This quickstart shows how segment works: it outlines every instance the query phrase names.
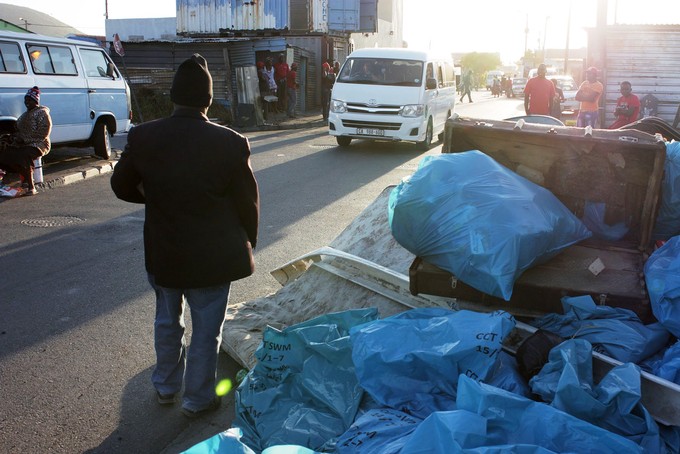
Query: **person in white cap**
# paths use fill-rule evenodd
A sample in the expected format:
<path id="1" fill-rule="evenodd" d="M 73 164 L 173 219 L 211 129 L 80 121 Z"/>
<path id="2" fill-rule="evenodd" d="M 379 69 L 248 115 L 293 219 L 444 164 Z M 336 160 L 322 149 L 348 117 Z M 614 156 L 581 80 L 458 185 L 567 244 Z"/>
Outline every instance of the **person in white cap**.
<path id="1" fill-rule="evenodd" d="M 259 215 L 259 198 L 258 187 L 251 165 L 249 140 L 235 131 L 208 121 L 207 112 L 212 102 L 213 86 L 206 60 L 200 54 L 195 54 L 180 65 L 175 75 L 170 93 L 175 108 L 171 116 L 142 124 L 130 130 L 125 148 L 111 178 L 111 186 L 117 197 L 128 202 L 145 204 L 144 248 L 147 277 L 156 295 L 156 314 L 154 328 L 156 363 L 151 379 L 161 405 L 172 405 L 183 386 L 182 413 L 192 418 L 220 407 L 220 397 L 216 395 L 216 372 L 223 323 L 225 319 L 231 282 L 251 275 L 254 271 L 253 251 L 257 242 Z M 184 317 L 185 302 L 191 312 L 192 328 L 190 347 L 186 349 Z M 177 183 L 191 180 L 191 185 Z"/>
<path id="2" fill-rule="evenodd" d="M 33 195 L 37 193 L 34 182 L 33 173 L 35 160 L 49 153 L 51 146 L 49 137 L 52 127 L 52 122 L 49 108 L 40 104 L 40 87 L 34 86 L 28 90 L 24 98 L 24 103 L 27 110 L 17 119 L 16 130 L 11 136 L 7 146 L 0 153 L 0 169 L 9 172 L 15 172 L 19 174 L 22 183 L 21 190 L 15 195 Z M 7 188 L 6 173 L 0 183 L 1 188 Z M 5 193 L 11 192 L 1 191 Z"/>

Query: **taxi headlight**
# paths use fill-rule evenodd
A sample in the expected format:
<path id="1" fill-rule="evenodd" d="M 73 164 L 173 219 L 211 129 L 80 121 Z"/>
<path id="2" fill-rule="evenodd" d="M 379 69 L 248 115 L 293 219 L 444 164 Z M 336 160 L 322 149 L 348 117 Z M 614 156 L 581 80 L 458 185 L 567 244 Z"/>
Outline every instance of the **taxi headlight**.
<path id="1" fill-rule="evenodd" d="M 334 99 L 332 99 L 330 103 L 330 111 L 336 113 L 343 113 L 347 112 L 347 106 L 346 102 Z"/>
<path id="2" fill-rule="evenodd" d="M 406 105 L 401 108 L 400 115 L 404 117 L 418 117 L 424 115 L 425 111 L 425 106 L 421 104 L 417 104 L 413 105 Z"/>

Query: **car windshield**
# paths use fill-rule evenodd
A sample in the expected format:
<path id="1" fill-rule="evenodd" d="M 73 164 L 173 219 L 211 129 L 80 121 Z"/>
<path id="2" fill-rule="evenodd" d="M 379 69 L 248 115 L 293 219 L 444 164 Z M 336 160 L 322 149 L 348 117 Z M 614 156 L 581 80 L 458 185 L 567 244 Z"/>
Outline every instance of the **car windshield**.
<path id="1" fill-rule="evenodd" d="M 527 83 L 527 79 L 523 78 L 514 78 L 516 79 L 512 79 L 513 86 L 514 85 L 524 85 Z"/>
<path id="2" fill-rule="evenodd" d="M 344 83 L 402 86 L 421 86 L 423 82 L 423 61 L 396 59 L 362 58 L 350 58 L 344 64 L 338 76 L 337 81 Z"/>
<path id="3" fill-rule="evenodd" d="M 571 77 L 566 77 L 562 77 L 556 78 L 558 87 L 563 90 L 575 90 L 576 88 L 576 84 L 573 78 Z"/>

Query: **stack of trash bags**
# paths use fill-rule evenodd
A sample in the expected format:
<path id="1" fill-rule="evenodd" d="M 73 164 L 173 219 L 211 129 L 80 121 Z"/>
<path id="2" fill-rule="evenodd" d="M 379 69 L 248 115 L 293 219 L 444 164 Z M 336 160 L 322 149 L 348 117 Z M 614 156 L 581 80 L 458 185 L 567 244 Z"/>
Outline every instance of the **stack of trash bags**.
<path id="1" fill-rule="evenodd" d="M 637 359 L 668 343 L 670 336 L 661 326 L 644 326 L 632 312 L 622 309 L 596 306 L 590 297 L 564 298 L 565 315 L 550 314 L 534 322 L 536 326 L 567 338 L 548 350 L 547 361 L 528 378 L 515 357 L 504 352 L 501 345 L 517 323 L 507 312 L 483 313 L 432 308 L 415 309 L 381 320 L 374 309 L 360 309 L 326 315 L 282 330 L 267 327 L 256 355 L 259 361 L 236 390 L 236 418 L 232 428 L 187 450 L 189 454 L 208 453 L 403 453 L 500 452 L 659 453 L 680 451 L 680 428 L 659 426 L 641 403 L 640 367 L 624 358 Z M 596 384 L 593 379 L 592 348 L 601 349 L 623 361 Z M 622 333 L 634 337 L 626 346 L 619 345 Z"/>
<path id="2" fill-rule="evenodd" d="M 432 308 L 415 309 L 381 320 L 376 309 L 360 309 L 326 315 L 280 330 L 268 326 L 256 354 L 257 362 L 236 391 L 236 416 L 233 427 L 187 450 L 188 454 L 397 453 L 505 452 L 526 453 L 576 452 L 585 453 L 680 453 L 680 427 L 661 425 L 654 420 L 641 402 L 641 369 L 680 385 L 680 250 L 680 230 L 680 201 L 672 201 L 676 175 L 680 194 L 680 172 L 668 171 L 680 149 L 670 145 L 660 217 L 666 242 L 652 254 L 643 269 L 656 323 L 645 325 L 632 310 L 596 305 L 590 296 L 564 297 L 562 314 L 548 314 L 530 322 L 538 331 L 511 357 L 501 346 L 517 322 L 506 312 L 483 313 Z M 465 251 L 475 259 L 467 270 L 450 270 L 460 276 L 467 272 L 482 291 L 509 299 L 513 281 L 523 270 L 555 255 L 560 250 L 594 233 L 615 237 L 623 233 L 622 226 L 597 227 L 597 206 L 587 227 L 542 191 L 502 172 L 480 152 L 467 152 L 475 167 L 514 188 L 502 206 L 491 207 L 517 219 L 521 226 L 503 236 L 494 253 L 508 260 L 486 264 L 474 253 L 493 247 L 481 224 L 465 232 L 482 246 Z M 621 362 L 597 382 L 593 378 L 592 351 L 600 352 Z M 540 200 L 541 211 L 530 213 L 546 224 L 523 222 L 533 200 Z M 494 188 L 475 185 L 466 187 L 467 197 L 476 197 Z M 389 217 L 393 229 L 406 228 L 399 223 L 391 197 Z M 461 205 L 467 222 L 475 220 L 477 207 Z M 396 187 L 394 197 L 403 196 L 404 187 Z M 527 233 L 530 241 L 515 236 Z"/>

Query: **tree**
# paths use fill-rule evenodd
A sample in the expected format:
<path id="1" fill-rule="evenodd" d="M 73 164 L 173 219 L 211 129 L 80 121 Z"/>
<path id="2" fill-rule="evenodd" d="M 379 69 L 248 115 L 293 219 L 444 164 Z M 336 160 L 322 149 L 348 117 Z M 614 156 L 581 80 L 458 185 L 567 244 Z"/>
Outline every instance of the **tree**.
<path id="1" fill-rule="evenodd" d="M 474 52 L 463 55 L 460 61 L 463 71 L 472 70 L 478 85 L 484 85 L 484 81 L 482 79 L 487 71 L 497 68 L 501 63 L 500 57 L 498 53 L 483 53 Z"/>

